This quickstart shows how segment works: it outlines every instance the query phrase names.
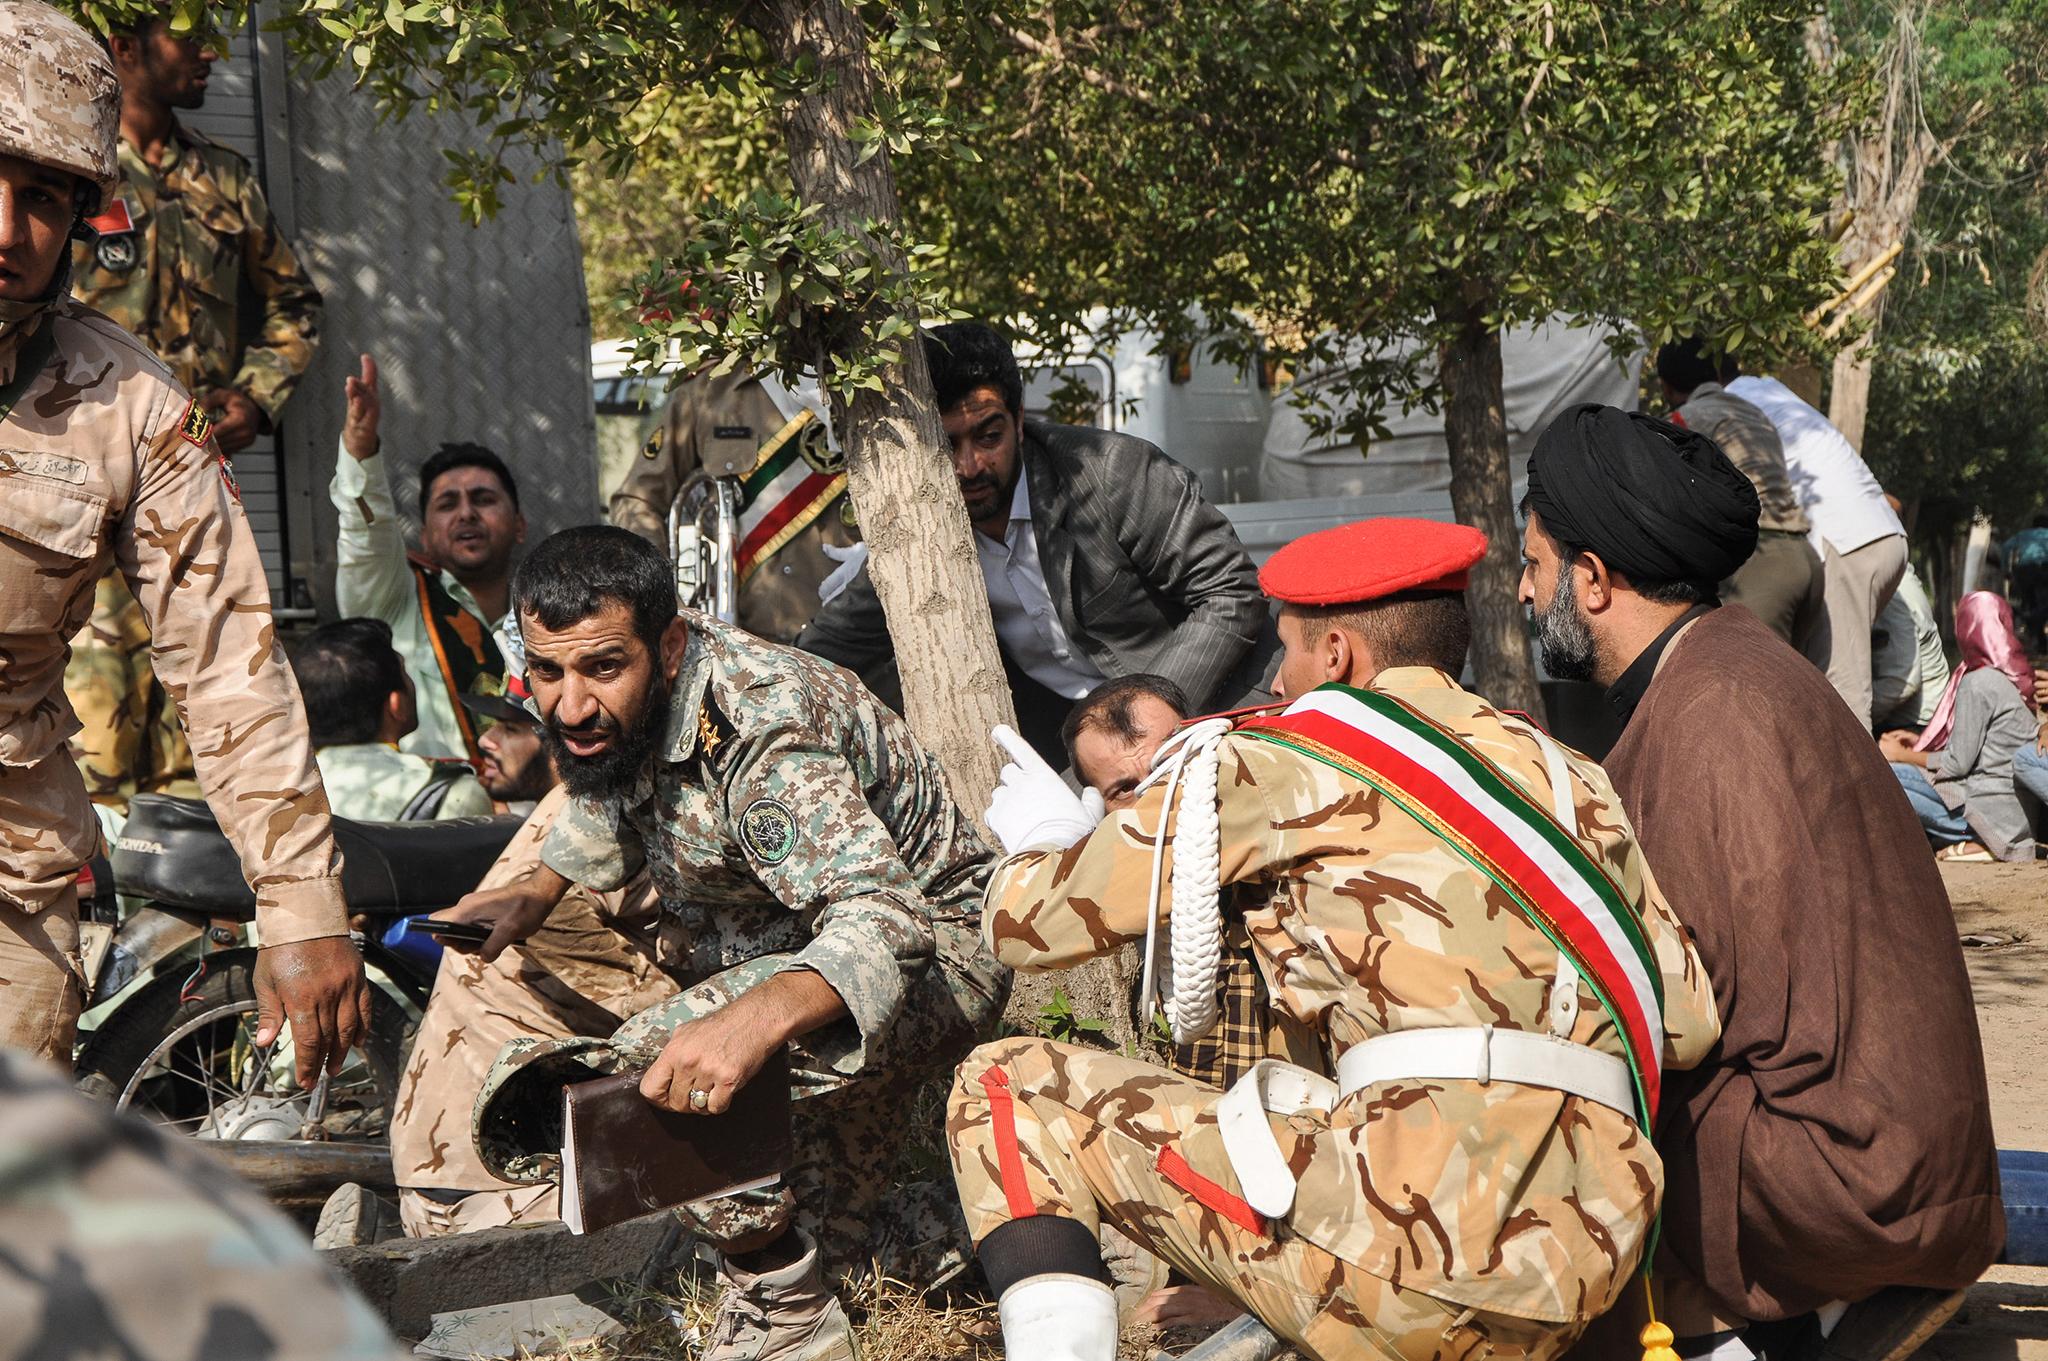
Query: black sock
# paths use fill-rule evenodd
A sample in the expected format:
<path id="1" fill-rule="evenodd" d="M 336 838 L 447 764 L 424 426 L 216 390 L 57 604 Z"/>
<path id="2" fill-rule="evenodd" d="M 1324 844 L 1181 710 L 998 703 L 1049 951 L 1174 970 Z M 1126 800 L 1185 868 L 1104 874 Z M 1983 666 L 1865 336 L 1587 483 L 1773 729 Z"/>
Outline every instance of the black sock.
<path id="1" fill-rule="evenodd" d="M 744 1253 L 726 1255 L 728 1262 L 751 1275 L 765 1275 L 792 1265 L 805 1255 L 806 1245 L 793 1226 L 772 1242 L 760 1248 Z"/>
<path id="2" fill-rule="evenodd" d="M 981 1241 L 978 1250 L 980 1264 L 997 1298 L 1014 1285 L 1030 1277 L 1049 1274 L 1067 1274 L 1096 1280 L 1109 1286 L 1112 1282 L 1095 1236 L 1076 1220 L 1048 1215 L 1038 1215 L 1001 1224 Z"/>

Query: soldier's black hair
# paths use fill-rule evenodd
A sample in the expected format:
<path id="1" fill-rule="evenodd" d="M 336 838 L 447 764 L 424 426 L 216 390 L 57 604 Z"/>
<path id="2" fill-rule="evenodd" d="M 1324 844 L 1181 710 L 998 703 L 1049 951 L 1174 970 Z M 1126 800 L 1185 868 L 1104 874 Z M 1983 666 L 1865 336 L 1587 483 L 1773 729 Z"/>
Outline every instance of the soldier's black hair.
<path id="1" fill-rule="evenodd" d="M 1132 713 L 1133 704 L 1141 697 L 1150 696 L 1167 704 L 1178 717 L 1186 718 L 1191 710 L 1183 689 L 1165 677 L 1150 673 L 1133 673 L 1103 682 L 1074 704 L 1061 725 L 1060 737 L 1070 765 L 1079 773 L 1079 765 L 1075 758 L 1075 743 L 1081 732 L 1098 729 L 1108 731 L 1124 743 L 1135 743 L 1141 735 Z"/>
<path id="2" fill-rule="evenodd" d="M 1680 393 L 1689 394 L 1703 384 L 1710 382 L 1728 383 L 1740 374 L 1740 367 L 1729 355 L 1711 359 L 1707 356 L 1703 340 L 1697 336 L 1667 343 L 1658 350 L 1654 361 L 1658 377 Z"/>
<path id="3" fill-rule="evenodd" d="M 479 444 L 447 441 L 420 468 L 420 505 L 423 515 L 426 510 L 432 485 L 438 477 L 454 469 L 468 467 L 482 468 L 496 476 L 516 510 L 520 502 L 516 480 L 499 455 L 487 447 Z"/>
<path id="4" fill-rule="evenodd" d="M 315 629 L 293 652 L 292 665 L 307 711 L 310 736 L 315 748 L 376 741 L 389 695 L 406 689 L 405 663 L 394 647 L 392 628 L 381 619 L 347 618 Z"/>
<path id="5" fill-rule="evenodd" d="M 633 614 L 635 633 L 657 658 L 663 635 L 679 609 L 673 568 L 663 551 L 628 530 L 608 525 L 586 525 L 553 533 L 521 561 L 510 587 L 515 610 L 522 622 L 529 614 L 551 632 L 566 629 L 600 612 L 607 602 L 623 603 Z"/>
<path id="6" fill-rule="evenodd" d="M 977 388 L 987 386 L 1000 391 L 1011 414 L 1021 414 L 1023 390 L 1022 377 L 1009 343 L 991 327 L 981 322 L 965 321 L 938 326 L 923 333 L 923 347 L 941 412 L 948 410 Z"/>
<path id="7" fill-rule="evenodd" d="M 1455 677 L 1462 672 L 1470 645 L 1471 626 L 1463 592 L 1419 589 L 1399 593 L 1368 602 L 1327 607 L 1285 606 L 1302 618 L 1305 632 L 1331 626 L 1357 634 L 1366 641 L 1380 667 L 1429 666 Z"/>

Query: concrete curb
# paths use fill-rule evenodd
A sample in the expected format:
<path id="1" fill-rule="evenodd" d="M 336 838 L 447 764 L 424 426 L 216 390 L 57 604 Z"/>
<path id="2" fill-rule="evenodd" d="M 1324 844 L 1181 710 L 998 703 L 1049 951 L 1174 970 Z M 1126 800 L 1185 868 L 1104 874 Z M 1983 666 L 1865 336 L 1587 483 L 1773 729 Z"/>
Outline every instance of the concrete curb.
<path id="1" fill-rule="evenodd" d="M 385 1319 L 389 1327 L 402 1338 L 417 1339 L 427 1334 L 434 1313 L 572 1292 L 598 1278 L 639 1278 L 662 1248 L 673 1217 L 658 1214 L 591 1235 L 573 1236 L 561 1222 L 509 1227 L 435 1239 L 395 1239 L 369 1246 L 332 1249 L 320 1253 Z M 680 1262 L 690 1253 L 691 1241 L 683 1235 L 664 1254 Z"/>

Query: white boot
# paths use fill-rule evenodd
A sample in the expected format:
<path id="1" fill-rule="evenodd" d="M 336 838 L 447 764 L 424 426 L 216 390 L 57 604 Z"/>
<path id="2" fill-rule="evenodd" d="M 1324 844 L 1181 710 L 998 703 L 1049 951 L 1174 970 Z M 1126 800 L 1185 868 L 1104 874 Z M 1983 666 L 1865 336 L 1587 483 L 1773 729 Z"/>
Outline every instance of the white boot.
<path id="1" fill-rule="evenodd" d="M 1116 1361 L 1119 1336 L 1116 1297 L 1110 1287 L 1092 1279 L 1068 1274 L 1041 1274 L 1019 1282 L 1004 1292 L 998 1305 L 1006 1355 L 1019 1361 Z"/>

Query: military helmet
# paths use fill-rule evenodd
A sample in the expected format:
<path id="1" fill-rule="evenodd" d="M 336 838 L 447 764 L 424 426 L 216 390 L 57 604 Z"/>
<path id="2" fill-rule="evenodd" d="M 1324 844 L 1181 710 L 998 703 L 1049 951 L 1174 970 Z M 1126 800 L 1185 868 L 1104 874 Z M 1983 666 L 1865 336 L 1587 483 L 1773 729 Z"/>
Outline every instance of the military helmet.
<path id="1" fill-rule="evenodd" d="M 120 92 L 112 61 L 104 47 L 82 27 L 46 4 L 28 0 L 0 0 L 0 152 L 71 172 L 96 187 L 101 202 L 113 196 L 120 182 L 118 155 Z M 87 212 L 97 211 L 97 204 L 87 204 Z"/>

